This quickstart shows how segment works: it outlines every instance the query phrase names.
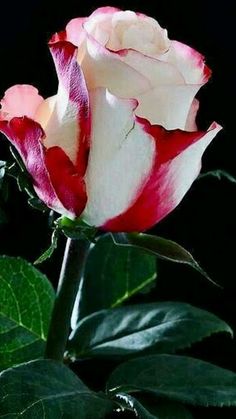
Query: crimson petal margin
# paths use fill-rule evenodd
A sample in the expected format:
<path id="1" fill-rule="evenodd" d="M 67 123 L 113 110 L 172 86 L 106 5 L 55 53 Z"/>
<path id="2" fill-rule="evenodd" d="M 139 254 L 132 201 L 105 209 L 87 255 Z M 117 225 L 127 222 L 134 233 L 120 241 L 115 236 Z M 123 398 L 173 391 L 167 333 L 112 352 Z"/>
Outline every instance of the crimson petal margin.
<path id="1" fill-rule="evenodd" d="M 45 134 L 39 124 L 27 117 L 16 117 L 8 121 L 0 121 L 0 130 L 9 140 L 19 153 L 28 171 L 31 175 L 33 179 L 33 185 L 38 195 L 45 203 L 48 207 L 53 208 L 59 212 L 63 211 L 63 207 L 58 198 L 52 185 L 44 162 L 43 147 L 41 141 Z"/>
<path id="2" fill-rule="evenodd" d="M 151 126 L 147 121 L 139 119 L 147 133 L 152 135 L 156 141 L 156 157 L 151 174 L 143 189 L 140 194 L 129 208 L 123 213 L 114 218 L 107 221 L 102 227 L 105 231 L 122 232 L 127 232 L 144 231 L 150 228 L 166 216 L 175 209 L 182 199 L 199 173 L 201 168 L 201 158 L 206 148 L 221 128 L 218 124 L 213 123 L 207 132 L 186 132 L 179 130 L 167 131 L 163 128 L 159 126 Z"/>
<path id="3" fill-rule="evenodd" d="M 85 172 L 87 165 L 89 146 L 89 138 L 91 125 L 89 103 L 89 96 L 82 70 L 77 61 L 77 48 L 69 42 L 65 41 L 49 43 L 50 50 L 54 61 L 59 81 L 59 85 L 55 108 L 54 112 L 51 116 L 48 127 L 45 128 L 46 137 L 48 137 L 50 146 L 59 146 L 67 153 L 68 147 L 72 150 L 69 156 L 75 165 L 78 173 L 82 176 Z M 50 140 L 51 133 L 54 139 Z"/>
<path id="4" fill-rule="evenodd" d="M 61 148 L 56 146 L 45 150 L 45 161 L 48 172 L 50 176 L 50 179 L 60 201 L 64 203 L 66 208 L 75 216 L 79 216 L 83 210 L 85 206 L 87 201 L 87 197 L 85 183 L 83 179 L 76 170 L 76 168 Z"/>
<path id="5" fill-rule="evenodd" d="M 41 200 L 49 207 L 56 211 L 72 218 L 76 215 L 80 215 L 86 203 L 87 198 L 84 183 L 82 178 L 76 171 L 76 169 L 63 150 L 58 147 L 54 147 L 50 149 L 45 149 L 42 144 L 42 140 L 45 135 L 40 125 L 27 117 L 17 117 L 7 121 L 0 121 L 0 131 L 5 135 L 18 151 L 26 167 L 32 178 L 34 189 Z"/>

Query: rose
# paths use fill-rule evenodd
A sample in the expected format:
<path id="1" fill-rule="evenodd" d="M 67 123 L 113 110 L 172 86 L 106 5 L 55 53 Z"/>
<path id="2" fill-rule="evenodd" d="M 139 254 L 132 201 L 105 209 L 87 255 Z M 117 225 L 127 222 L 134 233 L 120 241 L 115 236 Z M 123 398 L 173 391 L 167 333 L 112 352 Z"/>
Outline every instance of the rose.
<path id="1" fill-rule="evenodd" d="M 68 25 L 65 31 L 54 35 L 49 44 L 59 78 L 59 87 L 56 96 L 44 100 L 32 86 L 18 85 L 8 89 L 2 101 L 0 129 L 17 148 L 33 180 L 34 187 L 38 195 L 50 208 L 71 218 L 82 216 L 87 223 L 112 231 L 142 231 L 157 223 L 178 205 L 200 171 L 202 154 L 221 127 L 214 122 L 207 132 L 197 130 L 195 121 L 198 105 L 195 95 L 199 89 L 209 78 L 210 72 L 200 54 L 186 45 L 168 39 L 167 32 L 153 19 L 141 14 L 108 7 L 98 9 L 88 18 L 73 19 Z"/>

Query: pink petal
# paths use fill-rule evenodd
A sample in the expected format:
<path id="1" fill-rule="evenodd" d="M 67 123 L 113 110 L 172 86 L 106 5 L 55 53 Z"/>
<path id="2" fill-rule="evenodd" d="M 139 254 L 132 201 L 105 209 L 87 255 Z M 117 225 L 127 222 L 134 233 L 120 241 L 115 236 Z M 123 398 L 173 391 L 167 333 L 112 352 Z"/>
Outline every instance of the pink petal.
<path id="1" fill-rule="evenodd" d="M 19 117 L 26 116 L 33 119 L 38 108 L 41 103 L 45 100 L 38 94 L 38 90 L 34 87 L 30 85 L 15 85 L 10 88 L 6 91 L 4 96 L 1 102 L 1 113 L 0 118 L 3 120 L 9 120 L 15 117 Z"/>
<path id="2" fill-rule="evenodd" d="M 76 46 L 79 47 L 83 39 L 84 32 L 83 25 L 86 20 L 86 18 L 76 18 L 74 19 L 73 19 L 67 24 L 66 29 L 66 40 L 70 42 Z"/>

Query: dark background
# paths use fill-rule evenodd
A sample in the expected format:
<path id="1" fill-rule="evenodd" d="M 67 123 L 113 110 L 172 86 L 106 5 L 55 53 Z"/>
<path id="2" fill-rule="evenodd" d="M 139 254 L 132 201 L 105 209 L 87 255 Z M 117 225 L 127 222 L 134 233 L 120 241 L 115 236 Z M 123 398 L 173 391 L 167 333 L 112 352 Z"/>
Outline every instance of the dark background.
<path id="1" fill-rule="evenodd" d="M 220 181 L 211 178 L 196 181 L 191 190 L 178 208 L 155 228 L 154 232 L 177 241 L 191 251 L 207 272 L 222 288 L 214 287 L 198 274 L 185 267 L 161 263 L 159 267 L 159 280 L 156 288 L 146 300 L 179 300 L 188 302 L 213 312 L 225 320 L 236 330 L 236 245 L 235 241 L 236 225 L 236 185 L 224 180 Z M 200 92 L 201 108 L 199 116 L 199 126 L 206 128 L 213 119 L 223 125 L 224 129 L 208 149 L 203 159 L 203 172 L 220 168 L 226 170 L 236 177 L 236 141 L 234 133 L 236 84 L 235 41 L 235 16 L 233 12 L 233 0 L 226 0 L 222 3 L 208 0 L 195 2 L 171 1 L 129 1 L 110 1 L 110 5 L 142 12 L 155 17 L 161 25 L 168 28 L 170 38 L 179 40 L 192 46 L 206 55 L 208 65 L 213 69 L 213 78 Z M 1 5 L 0 44 L 1 65 L 0 70 L 0 96 L 9 87 L 16 83 L 28 83 L 38 87 L 42 95 L 49 96 L 56 92 L 57 83 L 53 65 L 45 43 L 53 32 L 63 29 L 70 18 L 89 15 L 96 7 L 105 5 L 104 2 L 92 1 L 81 2 L 71 0 L 61 1 L 22 0 L 5 2 Z M 50 240 L 50 233 L 47 216 L 28 207 L 25 195 L 19 193 L 13 180 L 11 184 L 8 203 L 0 202 L 0 206 L 7 212 L 8 223 L 0 225 L 0 254 L 21 256 L 31 261 L 35 260 L 46 248 Z M 222 366 L 236 371 L 236 343 L 226 336 L 222 335 L 210 338 L 195 346 L 189 353 Z M 104 372 L 112 366 L 93 362 L 79 367 L 83 378 L 95 388 L 105 380 Z M 41 268 L 55 283 L 59 272 L 64 243 L 62 238 L 59 248 L 49 262 L 43 264 Z M 195 417 L 207 418 L 211 412 L 215 418 L 236 418 L 236 409 L 216 409 L 206 410 L 196 409 Z M 0 149 L 0 160 L 9 158 L 9 148 L 7 142 L 1 138 Z"/>

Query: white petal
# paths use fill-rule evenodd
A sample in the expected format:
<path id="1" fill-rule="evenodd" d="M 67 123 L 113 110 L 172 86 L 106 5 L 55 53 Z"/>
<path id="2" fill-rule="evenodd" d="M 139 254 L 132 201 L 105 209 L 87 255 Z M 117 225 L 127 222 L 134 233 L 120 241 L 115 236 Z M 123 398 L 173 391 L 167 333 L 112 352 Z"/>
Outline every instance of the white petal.
<path id="1" fill-rule="evenodd" d="M 213 123 L 208 130 L 205 136 L 200 140 L 189 147 L 183 152 L 170 162 L 168 174 L 167 178 L 169 183 L 166 185 L 163 184 L 163 188 L 172 189 L 172 200 L 175 204 L 173 205 L 177 206 L 191 186 L 191 185 L 198 175 L 201 169 L 201 162 L 202 156 L 204 152 L 213 139 L 222 128 L 219 124 Z"/>
<path id="2" fill-rule="evenodd" d="M 96 89 L 91 95 L 92 135 L 89 162 L 86 175 L 86 185 L 88 197 L 88 201 L 84 215 L 85 220 L 90 224 L 98 226 L 102 225 L 108 220 L 125 211 L 132 203 L 148 177 L 152 168 L 155 154 L 155 143 L 152 137 L 144 132 L 141 125 L 135 121 L 133 113 L 135 106 L 135 102 L 131 100 L 122 100 L 117 98 L 104 89 Z"/>
<path id="3" fill-rule="evenodd" d="M 141 74 L 149 81 L 153 88 L 160 85 L 167 85 L 171 84 L 173 85 L 186 84 L 183 77 L 177 68 L 167 62 L 154 58 L 149 57 L 140 53 L 136 51 L 131 50 L 126 52 L 128 53 L 120 57 L 122 61 L 132 67 Z"/>
<path id="4" fill-rule="evenodd" d="M 163 85 L 155 88 L 142 95 L 138 96 L 139 105 L 136 111 L 136 114 L 149 120 L 153 124 L 158 124 L 169 130 L 174 129 L 185 129 L 186 122 L 193 99 L 197 92 L 201 86 L 197 85 Z"/>
<path id="5" fill-rule="evenodd" d="M 144 92 L 150 89 L 151 85 L 148 79 L 147 79 L 140 73 L 130 66 L 122 62 L 121 58 L 119 54 L 108 50 L 102 46 L 95 40 L 91 37 L 87 36 L 82 56 L 78 55 L 78 59 L 84 73 L 87 85 L 89 90 L 92 90 L 98 87 L 103 87 L 109 89 L 114 94 L 121 97 L 132 98 L 136 95 Z"/>
<path id="6" fill-rule="evenodd" d="M 162 57 L 170 63 L 177 67 L 183 76 L 186 83 L 191 84 L 204 84 L 209 79 L 210 75 L 210 71 L 205 64 L 204 60 L 204 56 L 197 51 L 190 47 L 180 42 L 176 41 L 172 41 L 170 48 L 167 54 Z"/>

